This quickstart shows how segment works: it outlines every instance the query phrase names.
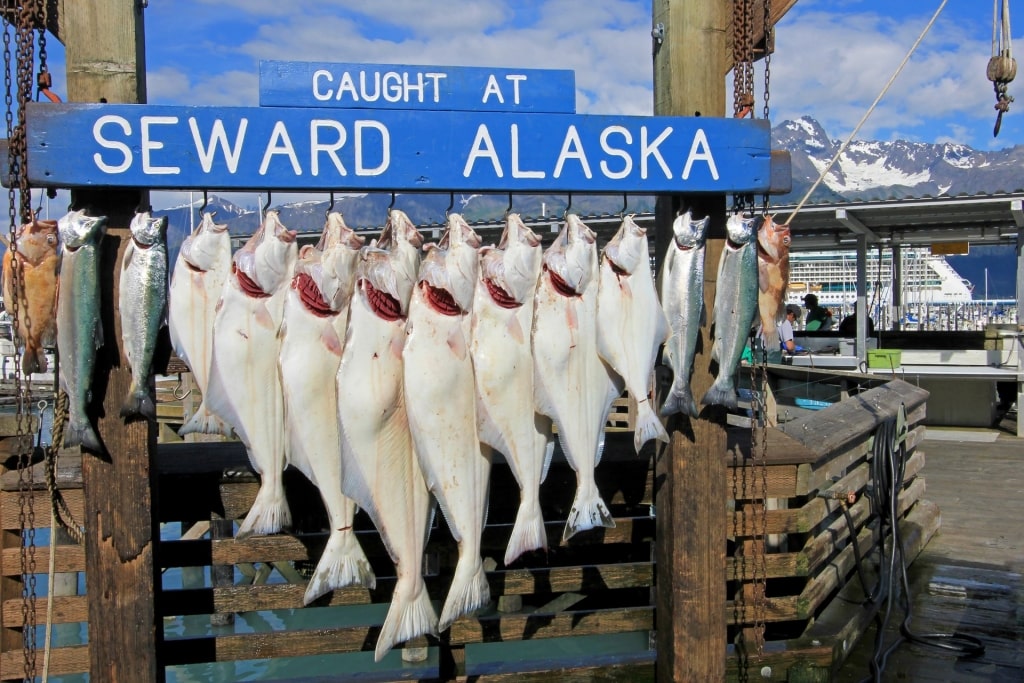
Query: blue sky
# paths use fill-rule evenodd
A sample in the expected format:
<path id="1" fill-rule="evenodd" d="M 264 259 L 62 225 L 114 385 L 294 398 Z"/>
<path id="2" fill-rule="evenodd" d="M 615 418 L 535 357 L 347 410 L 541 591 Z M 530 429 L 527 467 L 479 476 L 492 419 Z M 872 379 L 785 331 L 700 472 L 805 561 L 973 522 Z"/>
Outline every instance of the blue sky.
<path id="1" fill-rule="evenodd" d="M 258 101 L 258 63 L 260 59 L 494 66 L 575 70 L 579 113 L 646 115 L 652 113 L 651 0 L 451 0 L 430 2 L 423 0 L 150 0 L 145 14 L 149 102 L 155 104 L 256 105 Z M 819 120 L 834 140 L 847 137 L 940 4 L 940 0 L 800 0 L 777 26 L 777 49 L 771 63 L 772 124 L 807 114 Z M 859 133 L 857 139 L 963 143 L 982 150 L 1006 148 L 1024 142 L 1024 74 L 1008 91 L 1021 97 L 1005 117 L 999 138 L 992 137 L 995 96 L 984 70 L 991 53 L 992 3 L 979 0 L 951 0 L 894 86 Z M 62 94 L 63 51 L 51 44 L 50 57 L 56 91 Z M 1024 1 L 1010 2 L 1024 23 Z M 1015 28 L 1018 45 L 1024 50 L 1024 31 Z M 757 75 L 759 103 L 762 74 Z"/>

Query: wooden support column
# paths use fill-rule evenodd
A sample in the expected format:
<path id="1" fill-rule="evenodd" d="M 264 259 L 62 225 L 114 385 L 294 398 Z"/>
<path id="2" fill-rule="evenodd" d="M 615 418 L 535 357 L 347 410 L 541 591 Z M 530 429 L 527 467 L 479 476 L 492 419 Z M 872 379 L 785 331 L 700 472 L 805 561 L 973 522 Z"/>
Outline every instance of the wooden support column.
<path id="1" fill-rule="evenodd" d="M 141 419 L 126 423 L 118 415 L 130 384 L 130 373 L 122 354 L 118 309 L 117 272 L 130 235 L 128 227 L 137 206 L 149 204 L 148 192 L 135 190 L 79 190 L 71 192 L 74 206 L 89 206 L 91 214 L 108 216 L 108 233 L 102 244 L 101 301 L 104 345 L 99 351 L 92 386 L 94 400 L 89 409 L 107 453 L 101 454 L 83 451 L 86 541 L 86 590 L 88 598 L 90 679 L 98 681 L 163 681 L 165 676 L 157 658 L 162 638 L 162 624 L 154 604 L 159 577 L 154 541 L 158 538 L 154 492 L 157 425 Z M 145 103 L 144 29 L 141 3 L 136 0 L 93 0 L 89 3 L 65 0 L 59 5 L 61 34 L 66 50 L 68 101 L 77 102 Z"/>
<path id="2" fill-rule="evenodd" d="M 724 681 L 726 650 L 726 413 L 722 407 L 705 408 L 697 420 L 676 416 L 668 422 L 672 443 L 659 446 L 656 464 L 657 564 L 656 671 L 657 681 Z M 653 22 L 664 26 L 663 41 L 654 51 L 654 113 L 658 115 L 725 116 L 725 75 L 731 62 L 725 44 L 731 25 L 731 3 L 727 0 L 655 0 Z M 705 305 L 710 314 L 716 290 L 717 264 L 723 248 L 726 200 L 723 195 L 660 197 L 656 211 L 656 252 L 659 263 L 670 243 L 672 221 L 678 208 L 692 208 L 696 217 L 711 215 L 705 258 Z M 704 327 L 691 385 L 698 402 L 711 384 L 709 329 Z"/>
<path id="3" fill-rule="evenodd" d="M 1016 350 L 1018 363 L 1017 368 L 1017 396 L 1016 400 L 1017 412 L 1017 420 L 1016 435 L 1024 438 L 1024 334 L 1024 316 L 1021 312 L 1020 306 L 1024 299 L 1024 227 L 1018 226 L 1018 233 L 1016 243 L 1016 299 L 1018 307 L 1018 334 L 1014 342 L 1017 346 Z"/>

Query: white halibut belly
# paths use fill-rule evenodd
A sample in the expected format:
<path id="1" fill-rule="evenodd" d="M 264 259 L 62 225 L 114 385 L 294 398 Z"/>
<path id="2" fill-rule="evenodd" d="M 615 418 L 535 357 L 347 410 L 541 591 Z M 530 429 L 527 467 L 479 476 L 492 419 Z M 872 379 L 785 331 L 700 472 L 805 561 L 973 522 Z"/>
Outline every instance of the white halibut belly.
<path id="1" fill-rule="evenodd" d="M 208 385 L 210 365 L 212 360 L 213 330 L 217 304 L 224 286 L 225 273 L 214 271 L 194 272 L 184 264 L 180 257 L 176 262 L 168 299 L 168 323 L 171 342 L 176 354 L 187 362 L 200 392 L 205 394 Z"/>

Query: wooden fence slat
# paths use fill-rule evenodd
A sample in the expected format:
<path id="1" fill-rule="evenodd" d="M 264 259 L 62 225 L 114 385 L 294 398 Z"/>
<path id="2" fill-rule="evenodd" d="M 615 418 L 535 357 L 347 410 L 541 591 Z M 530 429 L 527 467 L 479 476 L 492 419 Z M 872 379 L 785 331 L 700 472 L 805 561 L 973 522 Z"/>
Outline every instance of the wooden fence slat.
<path id="1" fill-rule="evenodd" d="M 49 675 L 53 676 L 83 673 L 88 672 L 90 667 L 89 648 L 85 645 L 54 648 L 51 652 L 49 668 Z M 24 655 L 22 649 L 0 652 L 0 671 L 6 672 L 23 671 Z M 37 654 L 37 659 L 41 654 L 41 649 Z M 21 680 L 20 674 L 17 680 Z"/>
<path id="2" fill-rule="evenodd" d="M 86 595 L 78 596 L 55 597 L 54 602 L 52 623 L 56 624 L 84 622 L 88 621 L 88 604 Z M 20 622 L 21 618 L 22 599 L 6 599 L 2 606 L 3 623 L 11 623 Z M 40 618 L 39 622 L 40 626 L 45 619 L 47 607 L 47 601 L 45 597 L 37 597 L 36 604 L 37 612 Z"/>
<path id="3" fill-rule="evenodd" d="M 451 625 L 450 641 L 454 643 L 468 643 L 529 640 L 539 638 L 549 638 L 579 635 L 589 635 L 649 630 L 654 629 L 654 607 L 636 607 L 631 608 L 546 614 L 508 615 L 500 617 L 462 617 Z"/>

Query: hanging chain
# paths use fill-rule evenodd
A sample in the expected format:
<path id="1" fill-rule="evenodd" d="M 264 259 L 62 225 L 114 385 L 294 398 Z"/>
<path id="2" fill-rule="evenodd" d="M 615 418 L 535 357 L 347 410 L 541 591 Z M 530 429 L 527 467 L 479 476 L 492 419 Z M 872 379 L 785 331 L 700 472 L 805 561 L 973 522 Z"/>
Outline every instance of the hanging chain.
<path id="1" fill-rule="evenodd" d="M 743 118 L 752 111 L 754 103 L 753 84 L 754 80 L 753 51 L 752 0 L 733 0 L 733 106 L 735 118 Z"/>
<path id="2" fill-rule="evenodd" d="M 770 92 L 771 58 L 774 47 L 774 29 L 771 18 L 771 0 L 764 0 L 764 76 L 763 99 L 763 119 L 770 124 Z M 762 214 L 767 217 L 769 208 L 769 195 L 766 191 L 763 196 Z"/>

